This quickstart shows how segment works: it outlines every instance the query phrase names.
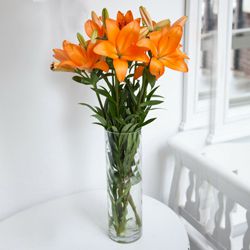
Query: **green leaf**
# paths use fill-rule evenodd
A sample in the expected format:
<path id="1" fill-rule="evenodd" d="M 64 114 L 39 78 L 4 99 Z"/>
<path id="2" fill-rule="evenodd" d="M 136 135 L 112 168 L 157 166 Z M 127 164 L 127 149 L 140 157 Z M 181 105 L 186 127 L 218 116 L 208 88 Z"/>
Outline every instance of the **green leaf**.
<path id="1" fill-rule="evenodd" d="M 77 82 L 80 83 L 87 85 L 91 85 L 90 79 L 87 78 L 82 76 L 73 76 L 72 79 Z"/>
<path id="2" fill-rule="evenodd" d="M 99 77 L 96 72 L 97 71 L 93 70 L 90 75 L 91 80 L 93 85 L 94 85 L 99 81 Z"/>
<path id="3" fill-rule="evenodd" d="M 102 123 L 94 122 L 92 123 L 98 125 L 99 125 L 105 128 L 106 130 L 106 128 Z"/>
<path id="4" fill-rule="evenodd" d="M 133 119 L 139 118 L 141 116 L 138 114 L 131 114 L 127 116 L 126 116 L 125 120 L 126 122 Z"/>
<path id="5" fill-rule="evenodd" d="M 96 114 L 92 115 L 92 116 L 99 120 L 101 124 L 105 127 L 106 127 L 107 123 L 105 119 L 105 118 L 98 114 Z"/>
<path id="6" fill-rule="evenodd" d="M 82 71 L 80 69 L 76 68 L 74 71 L 78 74 L 82 76 Z"/>
<path id="7" fill-rule="evenodd" d="M 132 87 L 129 82 L 128 84 L 127 82 L 126 87 L 128 88 L 131 99 L 133 103 L 133 105 L 137 106 L 137 100 L 132 88 Z"/>
<path id="8" fill-rule="evenodd" d="M 133 77 L 134 77 L 134 74 L 130 74 L 126 76 L 126 79 Z M 125 79 L 125 81 L 126 81 L 126 80 Z"/>
<path id="9" fill-rule="evenodd" d="M 128 194 L 130 190 L 132 185 L 131 185 L 130 181 L 127 185 L 126 183 L 126 186 L 124 190 L 122 195 L 118 197 L 120 198 L 116 200 L 116 204 L 119 204 L 121 201 L 122 203 L 122 201 Z"/>
<path id="10" fill-rule="evenodd" d="M 147 100 L 150 100 L 153 95 L 155 92 L 159 87 L 158 85 L 157 87 L 153 88 L 147 96 Z"/>
<path id="11" fill-rule="evenodd" d="M 98 114 L 101 115 L 103 115 L 103 113 L 102 109 L 96 106 L 95 107 L 96 109 Z"/>
<path id="12" fill-rule="evenodd" d="M 79 103 L 80 105 L 85 106 L 92 110 L 94 113 L 98 113 L 96 109 L 90 105 L 86 103 Z"/>
<path id="13" fill-rule="evenodd" d="M 151 106 L 155 105 L 159 105 L 159 104 L 163 103 L 163 101 L 157 100 L 149 100 L 151 101 L 147 101 L 139 105 L 142 107 Z"/>
<path id="14" fill-rule="evenodd" d="M 158 95 L 153 95 L 152 97 L 160 98 L 164 98 L 164 96 Z"/>
<path id="15" fill-rule="evenodd" d="M 113 132 L 118 133 L 119 132 L 117 128 L 114 126 L 111 127 Z"/>
<path id="16" fill-rule="evenodd" d="M 140 127 L 142 127 L 149 124 L 150 123 L 157 119 L 158 118 L 152 118 L 150 119 L 149 119 L 141 124 Z"/>
<path id="17" fill-rule="evenodd" d="M 136 184 L 140 183 L 140 182 L 142 179 L 140 175 L 135 176 L 131 177 L 131 183 L 132 185 L 136 185 Z"/>
<path id="18" fill-rule="evenodd" d="M 108 108 L 107 113 L 110 113 L 111 115 L 111 117 L 115 117 L 116 115 L 117 110 L 116 109 L 116 105 L 112 102 L 108 102 Z"/>
<path id="19" fill-rule="evenodd" d="M 108 64 L 110 69 L 114 69 L 113 63 L 113 59 L 107 57 L 106 60 L 107 64 Z"/>
<path id="20" fill-rule="evenodd" d="M 107 99 L 108 97 L 108 100 L 114 103 L 115 104 L 116 104 L 115 100 L 113 98 L 109 93 L 109 92 L 103 89 L 97 89 L 99 88 L 94 89 L 96 88 L 90 88 L 93 90 L 97 93 L 101 95 L 106 97 Z"/>
<path id="21" fill-rule="evenodd" d="M 128 124 L 127 124 L 122 128 L 121 133 L 126 133 L 130 131 L 130 128 L 134 125 L 130 123 Z"/>
<path id="22" fill-rule="evenodd" d="M 77 82 L 82 83 L 82 77 L 78 76 L 73 76 L 72 79 Z"/>
<path id="23" fill-rule="evenodd" d="M 147 79 L 151 86 L 151 88 L 154 88 L 156 82 L 156 78 L 157 77 L 153 76 L 147 69 L 146 74 Z"/>
<path id="24" fill-rule="evenodd" d="M 118 117 L 113 117 L 114 120 L 120 125 L 122 125 L 120 126 L 126 125 L 125 120 L 122 119 L 124 118 Z"/>

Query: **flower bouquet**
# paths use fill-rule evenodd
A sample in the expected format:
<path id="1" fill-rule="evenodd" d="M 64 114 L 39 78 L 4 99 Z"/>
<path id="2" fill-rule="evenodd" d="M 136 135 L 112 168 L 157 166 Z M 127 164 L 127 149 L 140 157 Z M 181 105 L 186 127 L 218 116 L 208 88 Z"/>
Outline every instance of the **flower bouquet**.
<path id="1" fill-rule="evenodd" d="M 152 122 L 157 118 L 148 118 L 148 114 L 163 102 L 162 97 L 156 94 L 159 87 L 156 83 L 157 79 L 164 74 L 165 67 L 182 72 L 188 71 L 185 59 L 189 58 L 181 50 L 180 42 L 183 34 L 183 27 L 187 18 L 184 16 L 172 24 L 168 19 L 158 22 L 153 21 L 145 8 L 140 6 L 141 17 L 135 19 L 130 10 L 125 15 L 119 11 L 115 20 L 110 18 L 107 9 L 103 9 L 100 17 L 93 11 L 90 19 L 85 22 L 85 31 L 89 39 L 85 40 L 81 33 L 77 33 L 77 45 L 64 40 L 62 49 L 54 49 L 54 56 L 58 61 L 52 63 L 51 69 L 55 71 L 66 71 L 75 73 L 72 80 L 90 87 L 97 97 L 98 105 L 94 106 L 88 103 L 79 103 L 90 108 L 97 121 L 95 123 L 105 128 L 107 175 L 109 235 L 113 240 L 120 242 L 131 242 L 137 240 L 141 235 L 142 230 L 141 201 L 141 128 Z"/>

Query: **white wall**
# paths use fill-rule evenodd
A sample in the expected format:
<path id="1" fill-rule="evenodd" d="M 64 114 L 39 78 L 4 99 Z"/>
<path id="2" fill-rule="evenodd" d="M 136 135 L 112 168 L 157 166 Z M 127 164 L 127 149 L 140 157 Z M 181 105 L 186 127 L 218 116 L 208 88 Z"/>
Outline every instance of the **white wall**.
<path id="1" fill-rule="evenodd" d="M 92 9 L 100 12 L 103 7 L 108 7 L 113 15 L 117 9 L 124 11 L 130 8 L 138 13 L 139 5 L 145 5 L 155 19 L 171 18 L 176 19 L 184 14 L 184 0 L 127 1 L 65 0 L 0 0 L 0 7 L 0 114 L 0 219 L 36 203 L 61 195 L 85 189 L 105 188 L 105 171 L 104 141 L 102 128 L 91 124 L 90 112 L 77 104 L 82 101 L 94 103 L 95 99 L 91 92 L 85 87 L 72 82 L 70 74 L 54 73 L 49 70 L 49 66 L 52 60 L 52 48 L 61 46 L 62 39 L 75 40 L 76 31 L 83 31 L 83 23 L 89 16 Z M 176 132 L 180 119 L 182 74 L 168 70 L 166 75 L 160 79 L 161 92 L 166 98 L 166 110 L 155 112 L 159 119 L 143 131 L 143 158 L 144 192 L 158 198 L 162 198 L 169 181 L 165 178 L 168 171 L 167 161 L 168 153 L 166 146 L 167 138 Z"/>

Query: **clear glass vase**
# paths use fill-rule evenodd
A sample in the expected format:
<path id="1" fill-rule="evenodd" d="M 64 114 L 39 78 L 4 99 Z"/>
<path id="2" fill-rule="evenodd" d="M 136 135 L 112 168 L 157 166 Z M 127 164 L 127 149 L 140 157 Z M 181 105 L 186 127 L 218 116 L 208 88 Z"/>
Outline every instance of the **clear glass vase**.
<path id="1" fill-rule="evenodd" d="M 141 237 L 142 231 L 142 214 L 141 209 L 142 205 L 141 164 L 141 131 L 139 131 L 128 133 L 117 133 L 105 131 L 106 149 L 107 173 L 108 208 L 109 230 L 109 235 L 112 240 L 123 243 L 127 243 L 135 241 Z"/>

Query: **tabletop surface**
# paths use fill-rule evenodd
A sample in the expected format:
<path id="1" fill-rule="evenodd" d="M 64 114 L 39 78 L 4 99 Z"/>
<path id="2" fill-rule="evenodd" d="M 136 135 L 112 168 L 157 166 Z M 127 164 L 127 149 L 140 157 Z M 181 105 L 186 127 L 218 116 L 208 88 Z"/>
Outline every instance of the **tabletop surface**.
<path id="1" fill-rule="evenodd" d="M 128 250 L 187 250 L 189 247 L 188 237 L 184 227 L 175 213 L 162 203 L 154 199 L 147 196 L 143 196 L 143 233 L 142 238 L 133 243 L 127 244 L 116 243 L 108 238 L 107 231 L 106 193 L 103 191 L 89 191 L 79 193 L 54 200 L 38 205 L 18 213 L 0 223 L 0 249 L 3 250 L 98 250 L 117 250 L 121 249 Z"/>

